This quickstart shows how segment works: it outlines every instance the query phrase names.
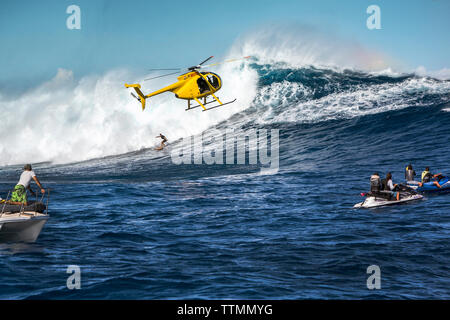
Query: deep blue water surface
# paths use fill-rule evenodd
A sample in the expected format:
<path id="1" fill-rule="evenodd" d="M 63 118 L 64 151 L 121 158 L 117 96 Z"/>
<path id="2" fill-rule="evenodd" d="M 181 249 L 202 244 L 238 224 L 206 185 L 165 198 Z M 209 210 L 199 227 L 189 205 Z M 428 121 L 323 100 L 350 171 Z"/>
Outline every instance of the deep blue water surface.
<path id="1" fill-rule="evenodd" d="M 402 182 L 404 167 L 411 162 L 418 173 L 426 166 L 450 175 L 450 92 L 448 82 L 411 76 L 393 77 L 315 69 L 279 70 L 254 65 L 260 76 L 260 93 L 251 108 L 219 125 L 219 129 L 229 127 L 280 129 L 280 169 L 278 173 L 260 174 L 257 166 L 197 165 L 174 165 L 168 151 L 158 154 L 151 150 L 67 165 L 37 164 L 35 170 L 42 182 L 51 189 L 50 219 L 35 244 L 0 244 L 0 299 L 7 299 L 230 299 L 300 299 L 309 298 L 344 299 L 450 299 L 450 194 L 427 196 L 425 200 L 373 210 L 353 209 L 354 204 L 361 201 L 360 192 L 367 191 L 369 177 L 374 171 L 394 173 L 394 182 Z M 16 183 L 21 166 L 0 167 L 0 195 L 6 198 L 6 191 Z M 67 290 L 67 265 L 80 265 L 82 281 L 81 290 Z M 381 290 L 368 291 L 366 269 L 370 264 L 381 267 Z M 285 99 L 271 98 L 275 90 L 286 90 Z M 300 86 L 296 92 L 287 90 L 295 85 Z"/>

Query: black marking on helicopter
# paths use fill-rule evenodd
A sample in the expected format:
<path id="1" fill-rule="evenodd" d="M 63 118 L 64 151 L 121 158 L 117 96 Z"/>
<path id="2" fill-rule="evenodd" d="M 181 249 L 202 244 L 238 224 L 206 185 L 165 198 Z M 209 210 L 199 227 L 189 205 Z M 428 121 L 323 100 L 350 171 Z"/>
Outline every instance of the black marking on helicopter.
<path id="1" fill-rule="evenodd" d="M 136 99 L 140 102 L 141 102 L 141 98 L 137 97 L 136 95 L 131 92 L 130 94 Z"/>

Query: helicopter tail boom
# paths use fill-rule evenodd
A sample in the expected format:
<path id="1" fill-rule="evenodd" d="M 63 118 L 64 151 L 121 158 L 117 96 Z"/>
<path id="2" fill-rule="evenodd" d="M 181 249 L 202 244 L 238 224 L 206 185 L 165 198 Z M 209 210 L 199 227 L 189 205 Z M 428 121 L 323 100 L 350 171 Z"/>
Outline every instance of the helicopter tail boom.
<path id="1" fill-rule="evenodd" d="M 127 88 L 134 88 L 139 97 L 136 97 L 138 101 L 140 101 L 142 105 L 142 110 L 146 109 L 145 108 L 146 103 L 146 99 L 151 97 L 168 91 L 173 92 L 175 92 L 181 85 L 183 85 L 178 82 L 173 84 L 159 90 L 153 92 L 146 95 L 144 95 L 140 89 L 141 88 L 140 84 L 125 84 L 126 89 Z"/>
<path id="2" fill-rule="evenodd" d="M 146 96 L 144 96 L 144 95 L 140 89 L 142 87 L 138 84 L 125 84 L 125 87 L 128 88 L 134 88 L 139 97 L 136 97 L 133 95 L 137 100 L 141 102 L 142 106 L 142 110 L 146 109 L 145 108 L 146 100 Z"/>

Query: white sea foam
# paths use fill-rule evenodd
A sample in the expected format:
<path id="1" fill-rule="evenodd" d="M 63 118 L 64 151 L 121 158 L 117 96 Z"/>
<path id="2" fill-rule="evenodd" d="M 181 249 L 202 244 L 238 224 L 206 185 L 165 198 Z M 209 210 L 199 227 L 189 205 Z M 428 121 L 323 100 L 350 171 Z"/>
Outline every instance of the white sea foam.
<path id="1" fill-rule="evenodd" d="M 314 92 L 303 84 L 283 81 L 259 88 L 257 72 L 246 63 L 231 63 L 222 65 L 212 70 L 222 76 L 223 88 L 218 93 L 220 100 L 225 101 L 237 98 L 237 103 L 209 112 L 202 112 L 198 109 L 185 113 L 186 101 L 175 99 L 172 93 L 167 93 L 148 99 L 146 111 L 142 112 L 139 103 L 130 96 L 131 89 L 124 89 L 124 83 L 140 82 L 145 93 L 158 89 L 175 79 L 160 79 L 142 83 L 143 75 L 136 75 L 124 70 L 113 70 L 99 76 L 94 75 L 76 79 L 70 70 L 59 69 L 54 78 L 16 97 L 8 96 L 6 92 L 0 92 L 0 110 L 2 117 L 0 129 L 0 165 L 48 161 L 56 163 L 66 163 L 119 154 L 155 146 L 159 141 L 154 137 L 162 132 L 172 142 L 180 138 L 200 133 L 253 105 L 254 113 L 241 113 L 239 118 L 228 125 L 237 127 L 250 121 L 259 123 L 319 121 L 338 118 L 359 116 L 407 107 L 416 100 L 413 96 L 419 94 L 449 92 L 450 83 L 424 78 L 414 78 L 395 84 L 380 84 L 369 87 L 355 86 L 352 90 L 332 94 L 316 100 L 310 100 Z M 363 48 L 358 44 L 324 36 L 315 30 L 287 31 L 272 29 L 259 31 L 243 37 L 234 44 L 227 55 L 231 58 L 250 55 L 260 64 L 269 64 L 274 68 L 315 66 L 340 69 L 351 68 L 380 74 L 399 75 L 389 67 L 391 61 L 383 55 Z"/>
<path id="2" fill-rule="evenodd" d="M 232 49 L 233 55 L 251 55 L 258 59 L 259 63 L 272 65 L 278 68 L 298 68 L 307 66 L 311 66 L 333 68 L 340 70 L 344 69 L 354 69 L 366 71 L 386 71 L 394 72 L 390 68 L 394 64 L 393 60 L 381 53 L 373 49 L 367 49 L 355 41 L 349 41 L 337 35 L 326 34 L 319 30 L 307 26 L 295 25 L 287 25 L 260 29 L 242 37 L 235 45 Z"/>
<path id="3" fill-rule="evenodd" d="M 224 80 L 224 84 L 219 96 L 224 101 L 237 97 L 237 103 L 225 107 L 219 112 L 201 112 L 199 108 L 185 113 L 186 101 L 175 99 L 172 93 L 168 93 L 148 99 L 147 108 L 143 113 L 139 103 L 130 96 L 130 90 L 124 87 L 124 83 L 142 80 L 124 70 L 113 70 L 101 76 L 88 76 L 76 81 L 71 70 L 59 69 L 54 78 L 15 98 L 0 96 L 0 109 L 2 116 L 2 123 L 0 127 L 0 165 L 5 165 L 29 162 L 51 161 L 55 163 L 65 163 L 118 154 L 153 146 L 160 142 L 154 137 L 161 132 L 172 141 L 185 136 L 199 133 L 249 106 L 256 92 L 257 77 L 255 72 L 240 64 L 223 66 L 217 70 Z M 164 81 L 143 82 L 144 93 L 160 88 Z"/>
<path id="4" fill-rule="evenodd" d="M 416 97 L 426 94 L 438 94 L 450 92 L 450 82 L 442 82 L 427 78 L 412 78 L 396 84 L 388 83 L 369 86 L 356 86 L 352 90 L 330 94 L 319 99 L 303 101 L 295 103 L 284 97 L 296 94 L 295 90 L 300 90 L 302 95 L 309 92 L 302 86 L 297 86 L 287 82 L 275 83 L 261 90 L 255 101 L 260 107 L 266 107 L 264 113 L 256 120 L 262 124 L 281 122 L 312 122 L 336 119 L 350 118 L 394 110 L 417 105 L 421 102 Z M 271 99 L 266 99 L 267 95 Z"/>
<path id="5" fill-rule="evenodd" d="M 415 74 L 426 77 L 431 77 L 442 80 L 450 80 L 450 68 L 445 68 L 438 70 L 427 70 L 424 66 L 420 66 L 415 70 Z"/>

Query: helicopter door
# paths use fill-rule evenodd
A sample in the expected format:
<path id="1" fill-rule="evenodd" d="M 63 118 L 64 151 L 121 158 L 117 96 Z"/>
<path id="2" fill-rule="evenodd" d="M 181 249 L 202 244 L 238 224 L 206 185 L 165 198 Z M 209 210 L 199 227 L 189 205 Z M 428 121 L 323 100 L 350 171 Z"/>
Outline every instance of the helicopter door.
<path id="1" fill-rule="evenodd" d="M 198 78 L 197 82 L 200 93 L 201 94 L 205 93 L 205 92 L 209 91 L 209 87 L 205 80 L 201 77 L 199 78 Z"/>

